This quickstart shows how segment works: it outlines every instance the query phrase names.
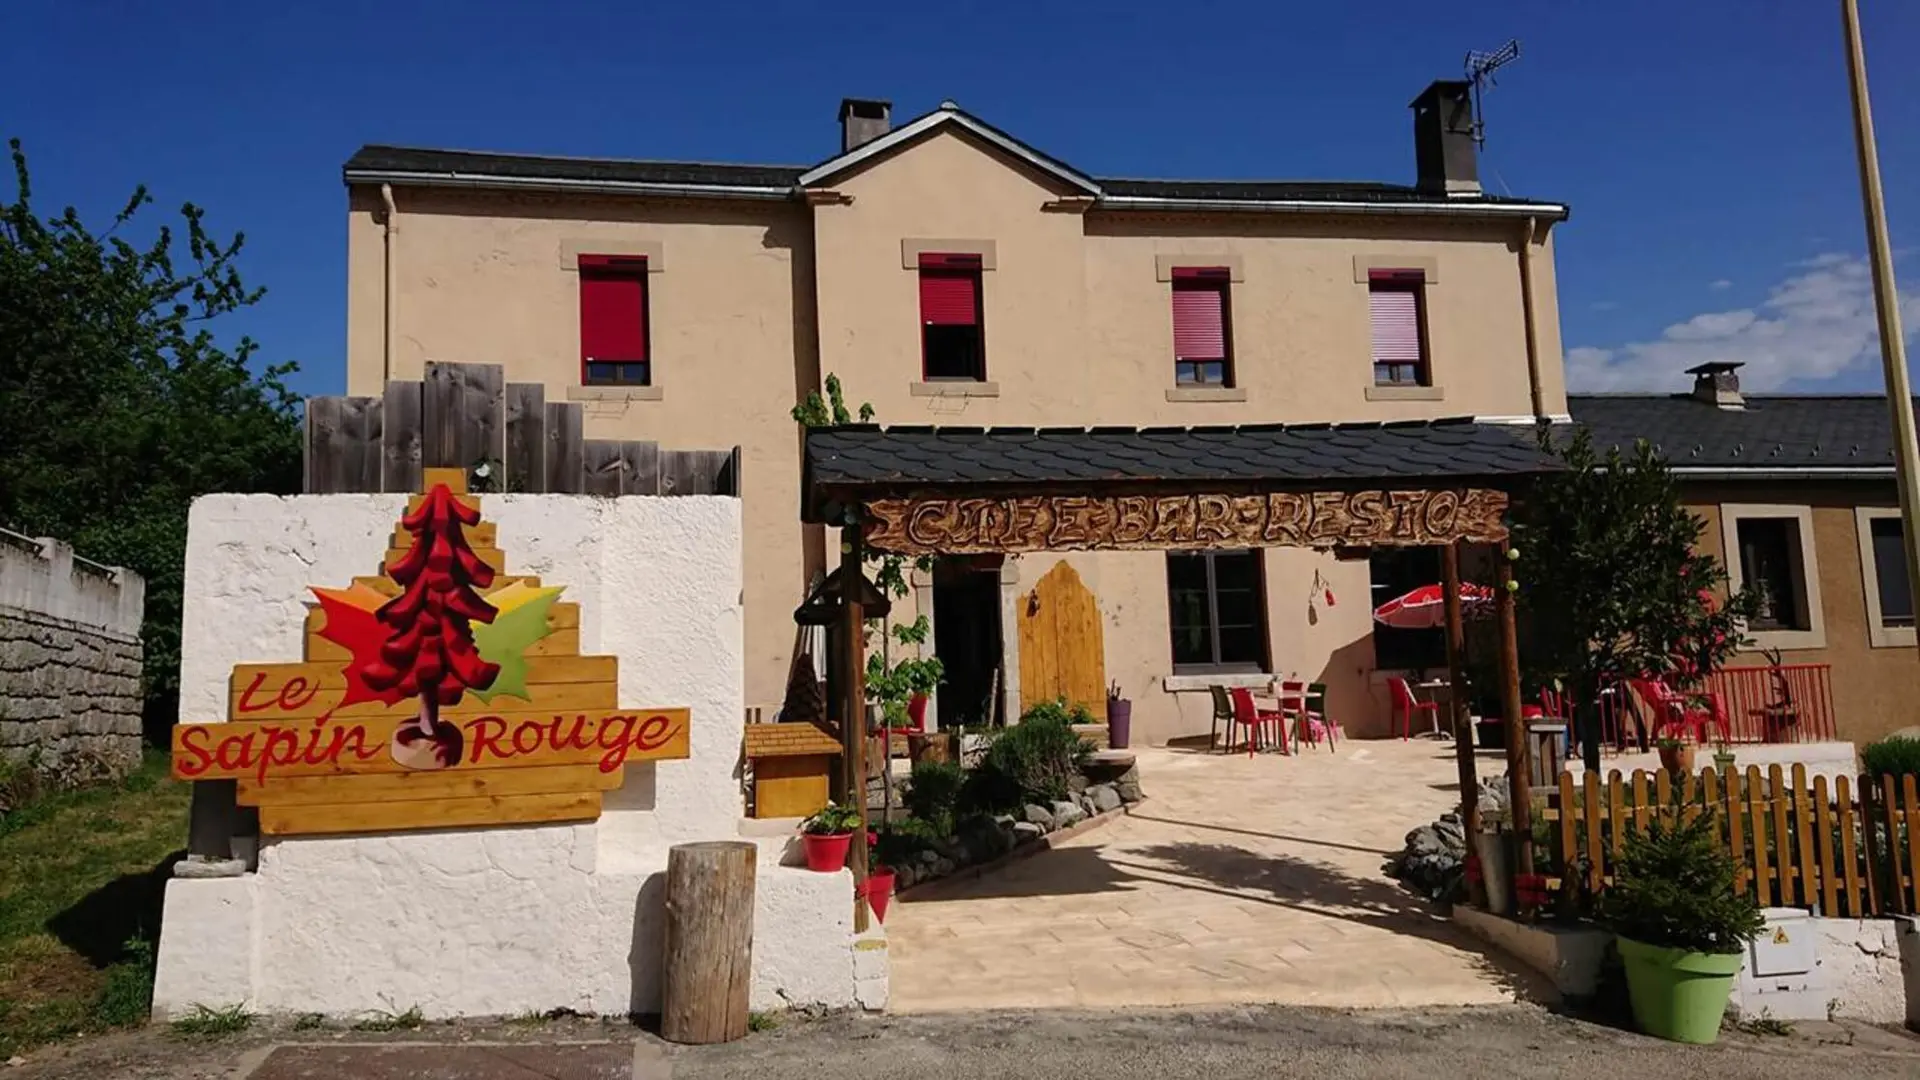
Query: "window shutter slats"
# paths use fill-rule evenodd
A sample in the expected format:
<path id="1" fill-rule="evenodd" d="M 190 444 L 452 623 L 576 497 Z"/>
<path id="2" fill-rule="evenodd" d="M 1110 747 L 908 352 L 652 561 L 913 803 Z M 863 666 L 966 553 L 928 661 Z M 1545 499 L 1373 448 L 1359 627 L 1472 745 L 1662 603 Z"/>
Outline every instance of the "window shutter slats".
<path id="1" fill-rule="evenodd" d="M 580 275 L 581 343 L 583 360 L 594 362 L 640 362 L 647 360 L 647 341 L 644 273 L 613 273 L 583 269 Z"/>
<path id="2" fill-rule="evenodd" d="M 975 325 L 978 320 L 978 272 L 929 269 L 922 269 L 920 273 L 920 299 L 922 322 L 931 325 Z"/>
<path id="3" fill-rule="evenodd" d="M 1225 358 L 1223 295 L 1221 289 L 1208 287 L 1186 288 L 1176 287 L 1172 294 L 1175 356 L 1177 360 L 1221 360 Z"/>
<path id="4" fill-rule="evenodd" d="M 1392 289 L 1375 287 L 1369 294 L 1373 359 L 1375 363 L 1419 363 L 1422 359 L 1417 293 L 1409 289 Z"/>

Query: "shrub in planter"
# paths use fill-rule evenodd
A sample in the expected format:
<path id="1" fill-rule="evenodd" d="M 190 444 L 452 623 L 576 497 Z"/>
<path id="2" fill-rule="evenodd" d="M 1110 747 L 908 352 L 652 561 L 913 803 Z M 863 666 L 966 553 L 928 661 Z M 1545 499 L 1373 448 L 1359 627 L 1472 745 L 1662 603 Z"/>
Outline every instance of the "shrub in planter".
<path id="1" fill-rule="evenodd" d="M 1598 920 L 1617 935 L 1635 1020 L 1643 1032 L 1676 1041 L 1706 1044 L 1715 1040 L 1745 948 L 1765 924 L 1757 902 L 1735 889 L 1737 864 L 1715 839 L 1716 817 L 1709 809 L 1690 823 L 1677 821 L 1677 813 L 1667 809 L 1646 833 L 1629 833 L 1611 885 L 1599 897 Z"/>
<path id="2" fill-rule="evenodd" d="M 1090 713 L 1079 705 L 1070 710 L 1057 701 L 1029 711 L 1020 724 L 1006 730 L 990 747 L 980 771 L 996 771 L 1018 790 L 1020 798 L 1038 801 L 1067 799 L 1071 782 L 1094 748 L 1072 731 L 1071 723 L 1090 722 Z"/>
<path id="3" fill-rule="evenodd" d="M 965 776 L 962 767 L 957 763 L 941 761 L 921 761 L 912 767 L 908 789 L 903 799 L 904 805 L 912 816 L 932 825 L 942 836 L 951 835 Z"/>
<path id="4" fill-rule="evenodd" d="M 1868 745 L 1861 750 L 1861 758 L 1865 771 L 1877 781 L 1883 774 L 1898 777 L 1906 775 L 1920 775 L 1920 739 L 1903 736 L 1894 736 Z"/>
<path id="5" fill-rule="evenodd" d="M 859 826 L 859 813 L 853 808 L 829 804 L 802 823 L 803 844 L 809 869 L 818 872 L 836 872 L 845 866 L 853 830 Z"/>

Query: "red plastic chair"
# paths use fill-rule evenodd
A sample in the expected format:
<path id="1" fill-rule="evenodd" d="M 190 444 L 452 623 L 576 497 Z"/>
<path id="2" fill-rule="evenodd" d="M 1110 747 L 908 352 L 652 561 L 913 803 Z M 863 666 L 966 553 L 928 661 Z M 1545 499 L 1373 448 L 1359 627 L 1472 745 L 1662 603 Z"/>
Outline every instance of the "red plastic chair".
<path id="1" fill-rule="evenodd" d="M 1662 679 L 1654 678 L 1630 679 L 1630 684 L 1655 713 L 1655 738 L 1668 729 L 1676 729 L 1682 733 L 1691 732 L 1696 742 L 1703 745 L 1707 743 L 1707 726 L 1710 722 L 1718 728 L 1723 741 L 1731 741 L 1730 727 L 1723 705 L 1716 694 L 1707 693 L 1708 705 L 1702 706 L 1694 703 L 1690 696 L 1673 690 Z"/>
<path id="2" fill-rule="evenodd" d="M 1247 729 L 1247 742 L 1250 758 L 1254 756 L 1258 743 L 1261 725 L 1271 725 L 1277 734 L 1278 747 L 1283 755 L 1290 754 L 1285 730 L 1286 714 L 1281 711 L 1258 709 L 1249 690 L 1243 687 L 1229 688 L 1236 722 Z"/>
<path id="3" fill-rule="evenodd" d="M 1421 702 L 1413 695 L 1409 681 L 1403 677 L 1393 677 L 1388 680 L 1395 710 L 1402 716 L 1403 741 L 1409 741 L 1414 717 L 1419 713 L 1431 714 L 1432 723 L 1437 729 L 1439 717 L 1439 705 L 1435 702 Z"/>

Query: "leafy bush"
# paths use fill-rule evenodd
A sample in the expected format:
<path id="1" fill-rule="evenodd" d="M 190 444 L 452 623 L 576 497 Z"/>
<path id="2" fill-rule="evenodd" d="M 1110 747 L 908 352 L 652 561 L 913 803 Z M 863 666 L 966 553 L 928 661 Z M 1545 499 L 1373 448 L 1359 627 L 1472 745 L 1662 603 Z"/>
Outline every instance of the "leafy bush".
<path id="1" fill-rule="evenodd" d="M 917 816 L 891 822 L 876 834 L 872 857 L 873 865 L 898 868 L 905 865 L 922 852 L 934 850 L 952 834 Z"/>
<path id="2" fill-rule="evenodd" d="M 1011 811 L 1018 808 L 1024 799 L 1017 780 L 983 760 L 979 766 L 966 772 L 956 805 L 956 816 L 962 819 Z"/>
<path id="3" fill-rule="evenodd" d="M 1072 715 L 1088 715 L 1083 707 L 1068 712 L 1063 702 L 1030 710 L 1020 724 L 1006 730 L 989 748 L 984 761 L 976 773 L 998 773 L 999 780 L 991 777 L 977 782 L 1002 800 L 999 806 L 1006 807 L 1005 794 L 1011 789 L 1021 798 L 1040 801 L 1066 799 L 1070 783 L 1094 748 L 1074 733 L 1070 725 Z"/>
<path id="4" fill-rule="evenodd" d="M 1709 809 L 1690 822 L 1676 822 L 1677 813 L 1664 810 L 1645 833 L 1630 833 L 1615 871 L 1615 882 L 1600 894 L 1598 909 L 1599 922 L 1620 936 L 1650 946 L 1720 954 L 1737 953 L 1761 931 L 1765 920 L 1752 897 L 1736 890 L 1737 864 L 1715 838 L 1715 814 Z"/>
<path id="5" fill-rule="evenodd" d="M 1097 722 L 1086 705 L 1077 703 L 1069 705 L 1063 697 L 1036 705 L 1022 714 L 1021 721 L 1023 725 L 1033 721 L 1045 721 L 1071 725 L 1076 724 L 1091 724 Z"/>
<path id="6" fill-rule="evenodd" d="M 909 787 L 903 801 L 910 814 L 940 829 L 942 836 L 951 835 L 960 794 L 965 780 L 964 772 L 959 764 L 943 761 L 921 761 L 912 767 Z"/>
<path id="7" fill-rule="evenodd" d="M 850 833 L 861 823 L 858 812 L 854 807 L 842 807 L 834 803 L 830 803 L 804 822 L 802 828 L 805 833 L 813 835 L 838 835 Z"/>
<path id="8" fill-rule="evenodd" d="M 1911 775 L 1920 775 L 1920 739 L 1902 736 L 1897 736 L 1869 744 L 1862 749 L 1861 756 L 1866 772 L 1876 779 L 1884 775 L 1898 776 Z"/>

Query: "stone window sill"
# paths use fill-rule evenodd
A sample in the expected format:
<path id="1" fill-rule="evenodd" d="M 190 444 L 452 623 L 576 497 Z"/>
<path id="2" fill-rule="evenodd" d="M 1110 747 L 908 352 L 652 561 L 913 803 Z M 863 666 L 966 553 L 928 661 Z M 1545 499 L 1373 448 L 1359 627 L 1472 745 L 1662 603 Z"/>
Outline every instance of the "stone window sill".
<path id="1" fill-rule="evenodd" d="M 1198 402 L 1243 402 L 1247 400 L 1247 393 L 1244 388 L 1232 387 L 1176 387 L 1165 390 L 1165 400 L 1169 402 L 1191 403 Z"/>
<path id="2" fill-rule="evenodd" d="M 965 380 L 941 380 L 910 383 L 910 395 L 914 397 L 931 397 L 996 398 L 1001 395 L 997 382 Z"/>
<path id="3" fill-rule="evenodd" d="M 663 388 L 659 386 L 594 386 L 569 386 L 566 398 L 571 401 L 599 402 L 663 401 Z"/>
<path id="4" fill-rule="evenodd" d="M 1438 386 L 1391 386 L 1373 385 L 1366 388 L 1366 401 L 1418 401 L 1435 402 L 1444 400 L 1444 389 Z"/>
<path id="5" fill-rule="evenodd" d="M 1166 675 L 1161 680 L 1163 689 L 1168 693 L 1204 691 L 1215 685 L 1231 688 L 1265 689 L 1275 677 L 1267 673 L 1223 673 L 1216 674 Z"/>

